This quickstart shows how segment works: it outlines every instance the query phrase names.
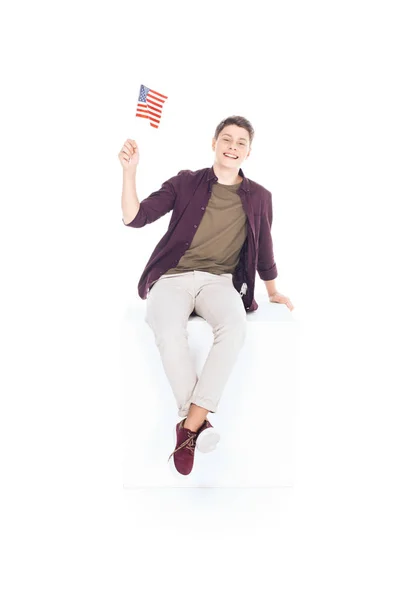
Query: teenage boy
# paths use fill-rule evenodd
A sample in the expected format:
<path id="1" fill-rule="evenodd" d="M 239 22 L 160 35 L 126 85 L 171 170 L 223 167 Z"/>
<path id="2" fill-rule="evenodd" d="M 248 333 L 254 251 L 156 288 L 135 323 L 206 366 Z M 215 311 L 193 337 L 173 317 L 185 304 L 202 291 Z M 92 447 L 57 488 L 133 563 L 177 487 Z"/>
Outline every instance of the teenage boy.
<path id="1" fill-rule="evenodd" d="M 289 298 L 277 292 L 275 281 L 277 274 L 271 234 L 272 206 L 271 194 L 266 188 L 245 176 L 241 165 L 250 156 L 254 130 L 249 121 L 242 116 L 232 116 L 219 123 L 212 139 L 212 148 L 215 154 L 213 166 L 194 171 L 183 170 L 163 183 L 161 188 L 139 203 L 136 191 L 136 174 L 140 151 L 136 141 L 128 139 L 118 155 L 123 168 L 122 211 L 124 225 L 136 228 L 150 224 L 172 210 L 172 215 L 167 232 L 158 243 L 149 259 L 138 283 L 139 297 L 147 299 L 145 320 L 152 329 L 165 371 L 178 405 L 178 415 L 184 418 L 175 426 L 176 444 L 171 465 L 182 475 L 188 475 L 193 469 L 195 448 L 205 453 L 214 449 L 220 437 L 207 418 L 208 412 L 215 413 L 224 388 L 245 338 L 247 321 L 246 314 L 259 308 L 254 297 L 255 271 L 264 280 L 270 301 L 286 304 L 291 311 L 294 307 Z M 188 317 L 193 314 L 203 317 L 213 329 L 214 342 L 199 379 L 189 353 L 187 330 Z"/>

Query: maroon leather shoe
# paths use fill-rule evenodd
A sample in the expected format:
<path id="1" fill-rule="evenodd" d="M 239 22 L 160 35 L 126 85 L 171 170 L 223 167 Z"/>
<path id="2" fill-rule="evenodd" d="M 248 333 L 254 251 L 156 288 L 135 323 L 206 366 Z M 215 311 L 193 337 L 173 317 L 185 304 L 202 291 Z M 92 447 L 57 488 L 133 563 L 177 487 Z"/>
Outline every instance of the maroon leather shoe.
<path id="1" fill-rule="evenodd" d="M 173 471 L 184 476 L 188 475 L 192 470 L 194 462 L 194 456 L 196 444 L 196 440 L 198 433 L 184 427 L 183 428 L 184 419 L 175 425 L 176 438 L 176 444 L 175 449 L 168 458 L 168 462 L 173 455 L 173 460 L 170 467 L 174 467 Z"/>
<path id="2" fill-rule="evenodd" d="M 196 447 L 200 452 L 207 453 L 213 451 L 220 439 L 220 434 L 217 432 L 215 430 L 209 421 L 206 418 L 203 424 L 197 431 Z"/>

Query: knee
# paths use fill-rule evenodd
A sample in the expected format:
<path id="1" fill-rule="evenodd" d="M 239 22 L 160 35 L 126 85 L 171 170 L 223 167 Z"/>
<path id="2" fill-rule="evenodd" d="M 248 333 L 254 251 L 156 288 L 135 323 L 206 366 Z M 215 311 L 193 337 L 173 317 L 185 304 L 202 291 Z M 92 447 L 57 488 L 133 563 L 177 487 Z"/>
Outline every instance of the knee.
<path id="1" fill-rule="evenodd" d="M 167 322 L 161 326 L 153 327 L 152 328 L 157 346 L 173 346 L 181 340 L 184 339 L 188 340 L 188 333 L 187 329 L 183 326 L 169 324 Z"/>
<path id="2" fill-rule="evenodd" d="M 243 345 L 246 337 L 247 327 L 247 318 L 237 318 L 235 319 L 228 320 L 223 323 L 221 328 L 224 328 L 229 331 L 229 335 L 234 343 L 240 346 Z"/>

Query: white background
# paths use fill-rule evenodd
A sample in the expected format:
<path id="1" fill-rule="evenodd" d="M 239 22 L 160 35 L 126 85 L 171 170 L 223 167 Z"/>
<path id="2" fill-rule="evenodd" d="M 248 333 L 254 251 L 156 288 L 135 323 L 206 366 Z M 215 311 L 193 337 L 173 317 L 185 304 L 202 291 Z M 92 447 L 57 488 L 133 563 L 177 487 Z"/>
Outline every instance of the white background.
<path id="1" fill-rule="evenodd" d="M 1 394 L 2 544 L 6 553 L 2 583 L 9 599 L 28 597 L 37 589 L 43 598 L 131 598 L 139 585 L 152 585 L 140 598 L 155 597 L 156 590 L 230 595 L 250 582 L 262 595 L 267 580 L 273 598 L 313 598 L 398 597 L 398 461 L 398 322 L 399 84 L 399 25 L 394 2 L 347 2 L 178 4 L 121 2 L 25 3 L 1 10 L 0 40 L 2 61 L 1 128 L 1 321 L 2 363 Z M 158 524 L 142 543 L 139 556 L 134 542 L 143 515 L 126 515 L 122 495 L 118 327 L 127 303 L 137 299 L 137 284 L 149 255 L 166 229 L 171 214 L 140 230 L 123 226 L 121 208 L 122 169 L 116 155 L 129 137 L 139 143 L 138 193 L 141 200 L 182 169 L 200 169 L 213 164 L 211 140 L 218 122 L 233 113 L 247 117 L 256 129 L 251 157 L 243 165 L 244 174 L 271 190 L 274 210 L 273 234 L 278 290 L 290 297 L 306 330 L 297 413 L 295 506 L 289 516 L 238 534 L 232 521 L 222 533 L 215 524 L 215 544 L 200 545 L 203 514 L 170 519 L 170 531 Z M 158 131 L 134 116 L 141 83 L 168 96 Z M 258 279 L 255 296 L 267 292 Z M 202 586 L 214 576 L 211 592 Z"/>

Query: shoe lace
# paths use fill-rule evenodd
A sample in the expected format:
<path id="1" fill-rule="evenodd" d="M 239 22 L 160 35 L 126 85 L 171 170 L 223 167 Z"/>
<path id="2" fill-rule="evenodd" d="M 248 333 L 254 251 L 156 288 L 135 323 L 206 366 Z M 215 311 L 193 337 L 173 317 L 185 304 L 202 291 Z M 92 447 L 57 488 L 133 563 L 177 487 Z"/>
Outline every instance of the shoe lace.
<path id="1" fill-rule="evenodd" d="M 167 463 L 176 451 L 178 451 L 185 447 L 193 454 L 194 454 L 195 449 L 195 445 L 197 434 L 196 432 L 191 432 L 193 433 L 188 433 L 188 438 L 178 447 L 173 451 L 169 457 Z"/>

